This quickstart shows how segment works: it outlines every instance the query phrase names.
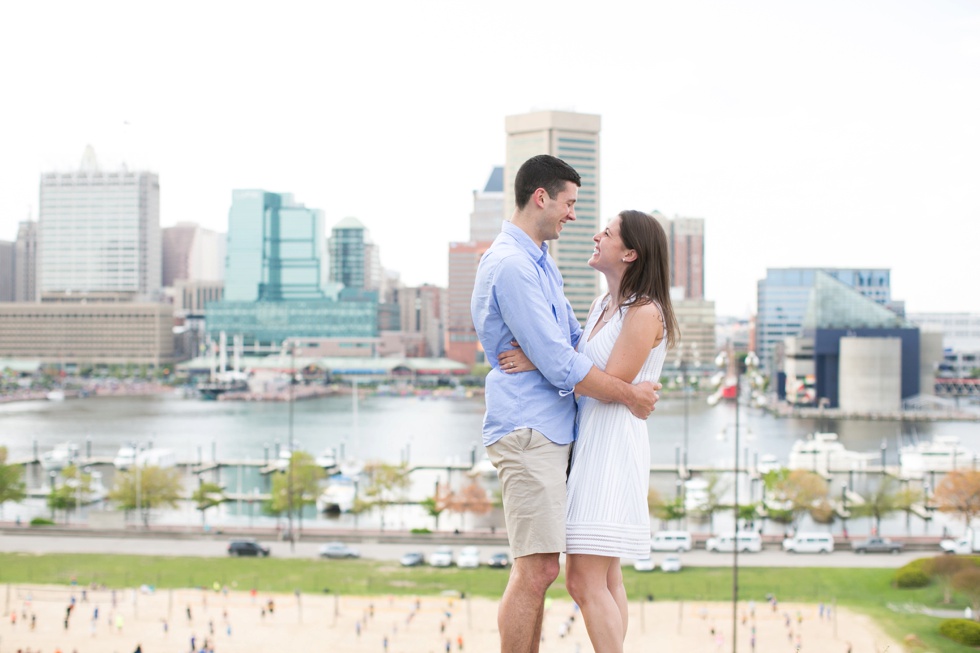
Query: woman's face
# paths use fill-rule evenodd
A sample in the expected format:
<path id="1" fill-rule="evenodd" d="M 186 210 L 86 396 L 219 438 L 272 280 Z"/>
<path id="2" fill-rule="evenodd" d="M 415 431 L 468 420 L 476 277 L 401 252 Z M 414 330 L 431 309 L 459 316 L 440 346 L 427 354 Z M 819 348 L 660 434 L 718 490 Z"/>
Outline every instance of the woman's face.
<path id="1" fill-rule="evenodd" d="M 608 222 L 605 228 L 596 234 L 593 238 L 595 245 L 593 253 L 588 262 L 589 265 L 598 271 L 605 273 L 611 273 L 621 275 L 627 264 L 623 259 L 633 252 L 625 247 L 620 235 L 621 218 L 617 215 Z"/>

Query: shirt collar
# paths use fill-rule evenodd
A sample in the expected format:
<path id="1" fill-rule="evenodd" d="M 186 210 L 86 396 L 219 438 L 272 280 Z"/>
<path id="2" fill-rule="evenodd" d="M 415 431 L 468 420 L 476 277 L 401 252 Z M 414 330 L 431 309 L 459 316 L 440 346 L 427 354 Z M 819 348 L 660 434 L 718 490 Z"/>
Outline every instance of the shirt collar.
<path id="1" fill-rule="evenodd" d="M 548 243 L 544 242 L 540 247 L 521 229 L 508 220 L 503 223 L 502 231 L 513 239 L 520 248 L 533 260 L 542 265 L 548 253 Z"/>

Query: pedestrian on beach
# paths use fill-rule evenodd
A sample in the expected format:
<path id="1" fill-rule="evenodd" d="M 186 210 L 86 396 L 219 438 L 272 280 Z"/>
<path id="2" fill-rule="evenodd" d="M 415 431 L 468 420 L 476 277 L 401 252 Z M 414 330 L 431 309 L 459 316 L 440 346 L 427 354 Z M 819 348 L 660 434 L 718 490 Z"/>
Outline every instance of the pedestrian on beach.
<path id="1" fill-rule="evenodd" d="M 652 383 L 631 384 L 601 370 L 587 354 L 576 351 L 584 332 L 563 292 L 563 280 L 553 259 L 548 254 L 548 241 L 557 239 L 566 222 L 574 221 L 581 177 L 570 165 L 550 155 L 538 155 L 524 162 L 515 177 L 515 212 L 480 261 L 471 300 L 471 314 L 480 340 L 492 368 L 486 379 L 486 410 L 482 439 L 500 480 L 505 519 L 514 561 L 497 613 L 503 653 L 537 653 L 541 641 L 545 594 L 560 572 L 559 555 L 566 549 L 566 474 L 575 433 L 576 407 L 574 393 L 627 406 L 638 419 L 646 419 L 655 407 L 657 386 Z"/>

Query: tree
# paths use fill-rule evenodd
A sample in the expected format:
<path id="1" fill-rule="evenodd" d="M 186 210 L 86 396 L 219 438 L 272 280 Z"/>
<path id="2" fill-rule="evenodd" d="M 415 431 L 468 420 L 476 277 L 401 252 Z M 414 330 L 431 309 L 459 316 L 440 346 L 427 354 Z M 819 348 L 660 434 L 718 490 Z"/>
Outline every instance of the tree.
<path id="1" fill-rule="evenodd" d="M 385 529 L 385 515 L 388 506 L 401 499 L 403 493 L 408 487 L 410 482 L 405 464 L 397 465 L 377 462 L 366 464 L 364 472 L 368 479 L 368 485 L 364 491 L 365 502 L 379 509 L 381 518 L 381 530 Z"/>
<path id="2" fill-rule="evenodd" d="M 465 486 L 458 492 L 453 492 L 450 497 L 448 508 L 454 512 L 459 513 L 461 517 L 461 525 L 464 514 L 470 512 L 476 515 L 481 515 L 489 513 L 493 507 L 485 489 L 481 486 L 475 477 L 469 484 Z"/>
<path id="3" fill-rule="evenodd" d="M 175 508 L 180 497 L 181 483 L 178 470 L 174 468 L 161 468 L 157 466 L 138 467 L 138 466 L 117 475 L 113 489 L 109 493 L 109 499 L 117 503 L 120 510 L 136 510 L 139 517 L 145 526 L 149 526 L 150 510 L 163 506 Z"/>
<path id="4" fill-rule="evenodd" d="M 420 502 L 421 507 L 426 510 L 427 514 L 435 519 L 435 523 L 434 530 L 438 531 L 439 516 L 448 508 L 452 495 L 451 490 L 445 485 L 441 484 L 437 484 L 436 491 L 432 497 L 427 497 Z"/>
<path id="5" fill-rule="evenodd" d="M 855 505 L 851 510 L 854 515 L 860 517 L 871 517 L 875 520 L 874 531 L 880 534 L 880 525 L 883 517 L 901 508 L 899 493 L 896 490 L 896 482 L 894 478 L 885 475 L 876 488 L 870 492 L 863 504 Z"/>
<path id="6" fill-rule="evenodd" d="M 718 474 L 714 472 L 710 472 L 704 475 L 707 485 L 705 491 L 705 498 L 698 510 L 709 518 L 709 531 L 714 533 L 713 524 L 713 514 L 722 508 L 721 499 L 722 495 L 727 490 L 728 485 L 722 482 L 722 477 Z"/>
<path id="7" fill-rule="evenodd" d="M 811 471 L 779 469 L 771 471 L 764 475 L 764 481 L 772 502 L 774 513 L 783 510 L 790 514 L 790 523 L 795 525 L 803 514 L 819 507 L 826 498 L 828 493 L 827 484 L 819 475 Z M 776 515 L 771 515 L 772 519 L 777 519 Z"/>
<path id="8" fill-rule="evenodd" d="M 951 584 L 953 588 L 965 595 L 970 601 L 974 615 L 980 615 L 980 568 L 974 565 L 962 569 L 954 574 L 951 579 Z"/>
<path id="9" fill-rule="evenodd" d="M 648 496 L 648 507 L 651 514 L 663 522 L 669 522 L 682 519 L 686 515 L 683 499 L 679 496 L 671 501 L 666 501 L 655 488 L 650 488 Z"/>
<path id="10" fill-rule="evenodd" d="M 192 499 L 195 503 L 196 508 L 201 512 L 202 520 L 202 527 L 206 529 L 206 511 L 211 508 L 216 507 L 226 500 L 223 487 L 215 483 L 205 482 L 200 482 L 197 488 L 192 495 Z"/>
<path id="11" fill-rule="evenodd" d="M 53 512 L 59 510 L 64 511 L 66 524 L 68 522 L 69 514 L 81 504 L 87 504 L 91 501 L 93 493 L 92 476 L 90 472 L 83 472 L 77 465 L 69 465 L 61 470 L 60 474 L 61 482 L 51 489 L 46 502 Z"/>
<path id="12" fill-rule="evenodd" d="M 25 484 L 23 480 L 23 468 L 18 465 L 8 464 L 8 449 L 4 446 L 0 446 L 0 511 L 2 511 L 2 505 L 9 501 L 17 502 L 23 500 L 26 496 Z"/>
<path id="13" fill-rule="evenodd" d="M 915 488 L 910 488 L 907 485 L 896 493 L 896 508 L 905 512 L 906 516 L 906 528 L 907 534 L 911 534 L 911 516 L 913 511 L 913 507 L 924 502 L 924 494 L 921 489 Z"/>
<path id="14" fill-rule="evenodd" d="M 944 594 L 944 598 L 943 602 L 948 605 L 951 601 L 951 595 L 952 581 L 953 577 L 964 569 L 969 566 L 974 566 L 970 559 L 957 556 L 945 555 L 932 558 L 929 568 L 930 575 L 938 578 L 943 588 Z"/>
<path id="15" fill-rule="evenodd" d="M 299 512 L 300 518 L 298 531 L 302 530 L 301 516 L 304 505 L 315 505 L 319 490 L 319 484 L 325 473 L 310 453 L 299 450 L 291 452 L 288 465 L 278 473 L 273 475 L 272 482 L 271 496 L 268 509 L 277 515 L 290 510 Z"/>
<path id="16" fill-rule="evenodd" d="M 965 525 L 969 530 L 971 522 L 980 512 L 980 471 L 952 471 L 947 474 L 937 486 L 933 500 L 940 511 L 950 513 L 956 513 L 964 519 Z"/>

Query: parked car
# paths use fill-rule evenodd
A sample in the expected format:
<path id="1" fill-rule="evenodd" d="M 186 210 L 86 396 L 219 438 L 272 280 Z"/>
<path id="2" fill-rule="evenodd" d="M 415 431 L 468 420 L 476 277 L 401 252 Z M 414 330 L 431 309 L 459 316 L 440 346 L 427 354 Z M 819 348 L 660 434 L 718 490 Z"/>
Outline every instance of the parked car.
<path id="1" fill-rule="evenodd" d="M 452 548 L 448 546 L 441 546 L 428 556 L 428 565 L 435 567 L 448 567 L 452 565 L 453 561 L 453 555 Z"/>
<path id="2" fill-rule="evenodd" d="M 467 546 L 462 549 L 456 559 L 456 563 L 459 568 L 478 568 L 480 564 L 479 558 L 480 554 L 479 548 L 474 546 Z"/>
<path id="3" fill-rule="evenodd" d="M 400 559 L 400 564 L 407 567 L 416 566 L 421 566 L 424 562 L 424 555 L 420 552 L 410 552 L 403 555 Z"/>
<path id="4" fill-rule="evenodd" d="M 270 547 L 264 547 L 254 540 L 234 540 L 229 543 L 227 550 L 229 556 L 255 556 L 268 557 L 271 552 Z"/>
<path id="5" fill-rule="evenodd" d="M 957 539 L 945 539 L 940 542 L 940 547 L 944 553 L 951 554 L 968 554 L 980 552 L 980 530 L 969 530 L 966 534 Z"/>
<path id="6" fill-rule="evenodd" d="M 852 548 L 857 554 L 874 553 L 886 553 L 897 554 L 903 551 L 903 543 L 893 541 L 887 538 L 879 537 L 871 537 L 863 540 L 852 542 Z"/>
<path id="7" fill-rule="evenodd" d="M 360 552 L 341 542 L 331 542 L 321 546 L 319 550 L 320 557 L 336 559 L 349 558 L 360 558 Z"/>
<path id="8" fill-rule="evenodd" d="M 709 538 L 706 542 L 706 550 L 710 552 L 733 552 L 735 548 L 735 533 L 724 533 L 715 537 Z M 750 531 L 740 531 L 738 534 L 738 550 L 741 552 L 760 552 L 762 549 L 762 544 L 761 537 L 758 533 Z"/>
<path id="9" fill-rule="evenodd" d="M 510 566 L 510 561 L 509 554 L 505 552 L 499 552 L 490 556 L 487 562 L 488 567 L 495 568 L 506 568 Z"/>
<path id="10" fill-rule="evenodd" d="M 674 551 L 678 552 L 689 551 L 692 549 L 692 538 L 689 532 L 683 531 L 659 531 L 653 535 L 651 542 L 651 551 Z"/>
<path id="11" fill-rule="evenodd" d="M 682 568 L 682 564 L 679 556 L 675 555 L 666 555 L 660 565 L 662 572 L 679 572 Z"/>
<path id="12" fill-rule="evenodd" d="M 784 539 L 782 545 L 783 550 L 793 553 L 823 553 L 828 554 L 834 551 L 834 538 L 830 533 L 822 532 L 802 532 L 796 534 L 792 537 Z"/>
<path id="13" fill-rule="evenodd" d="M 633 564 L 634 569 L 639 572 L 651 572 L 656 569 L 656 565 L 650 557 L 645 557 L 647 558 L 636 559 Z"/>

